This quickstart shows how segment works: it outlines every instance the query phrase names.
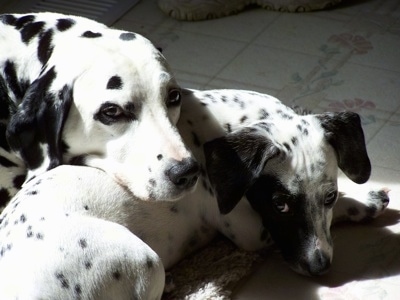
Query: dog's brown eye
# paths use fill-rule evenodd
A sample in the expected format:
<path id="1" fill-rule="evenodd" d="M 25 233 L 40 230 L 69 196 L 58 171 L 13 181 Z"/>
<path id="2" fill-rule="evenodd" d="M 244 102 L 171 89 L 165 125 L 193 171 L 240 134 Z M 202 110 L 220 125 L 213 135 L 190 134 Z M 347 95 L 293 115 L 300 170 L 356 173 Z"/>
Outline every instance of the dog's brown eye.
<path id="1" fill-rule="evenodd" d="M 117 118 L 123 115 L 123 109 L 116 105 L 110 105 L 102 109 L 102 112 L 105 116 L 113 118 Z"/>
<path id="2" fill-rule="evenodd" d="M 329 206 L 333 204 L 336 200 L 337 196 L 337 192 L 335 191 L 331 191 L 333 192 L 330 192 L 326 195 L 324 204 L 327 206 Z"/>
<path id="3" fill-rule="evenodd" d="M 180 104 L 181 100 L 181 93 L 179 89 L 173 89 L 169 91 L 167 102 L 167 107 L 177 106 Z"/>
<path id="4" fill-rule="evenodd" d="M 94 115 L 94 119 L 99 121 L 106 125 L 109 125 L 126 117 L 124 110 L 119 106 L 115 104 L 111 103 L 103 103 L 98 112 Z"/>

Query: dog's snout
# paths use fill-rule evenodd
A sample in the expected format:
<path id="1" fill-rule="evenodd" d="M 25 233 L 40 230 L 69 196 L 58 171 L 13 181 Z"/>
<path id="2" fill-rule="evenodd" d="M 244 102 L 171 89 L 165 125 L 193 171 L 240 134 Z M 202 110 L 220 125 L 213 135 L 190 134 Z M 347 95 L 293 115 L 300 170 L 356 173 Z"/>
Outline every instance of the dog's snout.
<path id="1" fill-rule="evenodd" d="M 317 249 L 314 254 L 313 257 L 312 261 L 309 262 L 308 267 L 308 273 L 313 276 L 317 275 L 321 275 L 327 272 L 329 269 L 331 265 L 331 260 L 329 256 L 321 250 Z"/>
<path id="2" fill-rule="evenodd" d="M 175 161 L 172 167 L 167 170 L 166 174 L 171 181 L 176 186 L 182 189 L 187 189 L 195 185 L 199 176 L 200 171 L 198 163 L 193 159 L 188 158 L 181 161 Z"/>

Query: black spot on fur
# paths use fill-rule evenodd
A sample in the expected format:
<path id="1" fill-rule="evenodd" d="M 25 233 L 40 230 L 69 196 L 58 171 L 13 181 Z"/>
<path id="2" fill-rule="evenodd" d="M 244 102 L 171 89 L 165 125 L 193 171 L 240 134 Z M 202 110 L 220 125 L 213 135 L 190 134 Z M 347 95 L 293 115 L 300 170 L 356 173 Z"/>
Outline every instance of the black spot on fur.
<path id="1" fill-rule="evenodd" d="M 310 125 L 309 122 L 303 119 L 302 118 L 301 123 L 305 126 L 309 126 Z"/>
<path id="2" fill-rule="evenodd" d="M 37 53 L 39 60 L 43 65 L 47 62 L 51 55 L 53 51 L 52 41 L 53 35 L 53 30 L 50 29 L 45 32 L 40 38 Z"/>
<path id="3" fill-rule="evenodd" d="M 82 288 L 80 284 L 76 284 L 74 287 L 74 291 L 75 295 L 79 298 L 77 299 L 80 299 L 80 297 L 82 294 Z"/>
<path id="4" fill-rule="evenodd" d="M 112 274 L 113 278 L 118 281 L 119 280 L 121 279 L 121 273 L 118 271 L 114 271 Z"/>
<path id="5" fill-rule="evenodd" d="M 84 208 L 87 212 L 89 209 L 88 205 L 84 205 Z"/>
<path id="6" fill-rule="evenodd" d="M 124 41 L 128 41 L 136 39 L 136 34 L 134 33 L 128 32 L 124 32 L 126 33 L 121 33 L 119 38 Z"/>
<path id="7" fill-rule="evenodd" d="M 32 226 L 28 226 L 26 233 L 27 238 L 29 238 L 33 237 L 33 235 Z"/>
<path id="8" fill-rule="evenodd" d="M 232 132 L 231 124 L 230 123 L 226 123 L 225 125 L 224 123 L 224 127 L 227 132 L 230 133 Z"/>
<path id="9" fill-rule="evenodd" d="M 20 217 L 20 219 L 19 219 L 21 223 L 25 223 L 27 219 L 25 215 L 23 213 Z"/>
<path id="10" fill-rule="evenodd" d="M 69 289 L 70 285 L 69 287 L 69 282 L 63 273 L 56 273 L 55 276 L 56 278 L 59 282 L 62 288 Z"/>
<path id="11" fill-rule="evenodd" d="M 24 174 L 20 175 L 19 175 L 15 177 L 14 176 L 13 183 L 14 188 L 19 189 L 20 189 L 26 178 L 26 175 Z"/>
<path id="12" fill-rule="evenodd" d="M 270 116 L 268 112 L 264 109 L 260 109 L 259 114 L 259 119 L 262 120 L 260 119 L 265 119 L 269 117 Z"/>
<path id="13" fill-rule="evenodd" d="M 64 19 L 58 19 L 56 25 L 57 29 L 61 32 L 65 31 L 71 28 L 75 23 L 76 22 L 72 19 L 68 18 Z"/>
<path id="14" fill-rule="evenodd" d="M 296 137 L 292 137 L 291 141 L 294 146 L 296 146 L 298 143 L 298 138 Z"/>
<path id="15" fill-rule="evenodd" d="M 160 154 L 158 156 L 157 154 L 157 159 L 160 160 L 162 160 L 163 156 L 164 155 Z"/>
<path id="16" fill-rule="evenodd" d="M 79 245 L 82 249 L 87 248 L 87 243 L 86 239 L 82 238 L 83 239 L 79 239 L 78 243 Z"/>
<path id="17" fill-rule="evenodd" d="M 22 28 L 28 24 L 34 22 L 35 18 L 35 16 L 33 15 L 26 15 L 17 19 L 14 23 L 15 26 L 18 30 Z"/>
<path id="18" fill-rule="evenodd" d="M 102 36 L 102 34 L 97 32 L 87 31 L 85 31 L 82 35 L 82 37 L 91 38 L 97 38 Z"/>
<path id="19" fill-rule="evenodd" d="M 85 269 L 88 270 L 92 268 L 92 262 L 88 261 L 85 261 L 84 264 Z"/>
<path id="20" fill-rule="evenodd" d="M 44 235 L 41 233 L 37 233 L 36 235 L 36 239 L 41 240 L 45 239 L 44 238 Z"/>
<path id="21" fill-rule="evenodd" d="M 151 179 L 150 178 L 149 183 L 152 187 L 154 187 L 158 184 L 157 183 L 155 179 Z"/>
<path id="22" fill-rule="evenodd" d="M 240 123 L 244 123 L 248 118 L 247 116 L 242 116 L 240 120 Z"/>
<path id="23" fill-rule="evenodd" d="M 36 22 L 28 24 L 21 29 L 21 37 L 22 41 L 26 44 L 30 44 L 29 43 L 34 37 L 39 35 L 42 31 L 44 27 L 45 23 L 43 22 Z"/>
<path id="24" fill-rule="evenodd" d="M 146 263 L 148 269 L 151 269 L 153 267 L 154 263 L 152 259 L 151 258 L 147 258 Z"/>
<path id="25" fill-rule="evenodd" d="M 107 89 L 121 89 L 123 85 L 123 84 L 122 80 L 120 76 L 115 75 L 110 78 L 107 84 Z"/>
<path id="26" fill-rule="evenodd" d="M 287 151 L 291 152 L 292 150 L 289 144 L 287 143 L 283 143 L 283 145 L 287 150 Z"/>
<path id="27" fill-rule="evenodd" d="M 226 103 L 227 101 L 227 96 L 223 95 L 221 98 L 222 102 Z"/>

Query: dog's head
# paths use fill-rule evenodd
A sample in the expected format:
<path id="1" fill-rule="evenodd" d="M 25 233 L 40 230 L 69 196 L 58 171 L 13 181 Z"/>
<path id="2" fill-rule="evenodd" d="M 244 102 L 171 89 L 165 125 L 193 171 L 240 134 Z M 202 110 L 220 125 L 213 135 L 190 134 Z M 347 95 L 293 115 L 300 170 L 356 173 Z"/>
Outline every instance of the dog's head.
<path id="1" fill-rule="evenodd" d="M 45 66 L 37 79 L 32 82 L 17 110 L 10 120 L 7 134 L 10 145 L 25 161 L 29 170 L 28 178 L 60 165 L 72 163 L 85 165 L 102 169 L 139 198 L 147 200 L 175 200 L 194 187 L 199 171 L 197 163 L 185 146 L 175 126 L 180 115 L 181 92 L 163 56 L 148 40 L 137 34 L 107 29 L 107 31 L 75 38 L 51 36 L 47 49 L 48 55 Z"/>
<path id="2" fill-rule="evenodd" d="M 259 122 L 207 143 L 204 147 L 207 161 L 207 171 L 216 193 L 220 210 L 224 214 L 229 213 L 245 194 L 255 210 L 261 215 L 264 225 L 268 229 L 286 260 L 294 270 L 303 274 L 316 275 L 324 273 L 330 266 L 332 258 L 332 241 L 330 233 L 332 210 L 338 195 L 337 182 L 338 166 L 353 182 L 362 183 L 368 180 L 372 168 L 367 153 L 359 116 L 355 113 L 345 112 L 295 117 L 285 124 L 281 122 Z"/>

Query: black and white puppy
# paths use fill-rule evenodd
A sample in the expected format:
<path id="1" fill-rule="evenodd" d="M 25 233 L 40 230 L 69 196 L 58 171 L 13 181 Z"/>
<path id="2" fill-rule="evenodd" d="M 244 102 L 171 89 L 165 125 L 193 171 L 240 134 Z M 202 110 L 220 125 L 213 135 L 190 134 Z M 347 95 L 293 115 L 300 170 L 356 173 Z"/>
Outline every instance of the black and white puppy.
<path id="1" fill-rule="evenodd" d="M 194 191 L 175 202 L 161 202 L 142 201 L 105 172 L 94 168 L 71 166 L 60 166 L 29 181 L 0 215 L 0 299 L 94 299 L 160 299 L 164 286 L 164 271 L 195 250 L 206 245 L 220 232 L 240 247 L 254 252 L 271 244 L 271 235 L 291 267 L 301 273 L 316 275 L 326 272 L 330 265 L 333 252 L 330 226 L 333 218 L 359 220 L 373 218 L 382 213 L 389 201 L 386 191 L 380 190 L 360 195 L 359 202 L 338 195 L 337 174 L 339 166 L 352 180 L 362 183 L 369 178 L 370 164 L 366 153 L 362 129 L 357 114 L 346 113 L 300 116 L 273 97 L 252 92 L 231 90 L 197 91 L 184 90 L 182 108 L 178 127 L 186 143 L 200 164 L 201 178 Z M 357 206 L 358 216 L 349 213 L 348 208 Z"/>

